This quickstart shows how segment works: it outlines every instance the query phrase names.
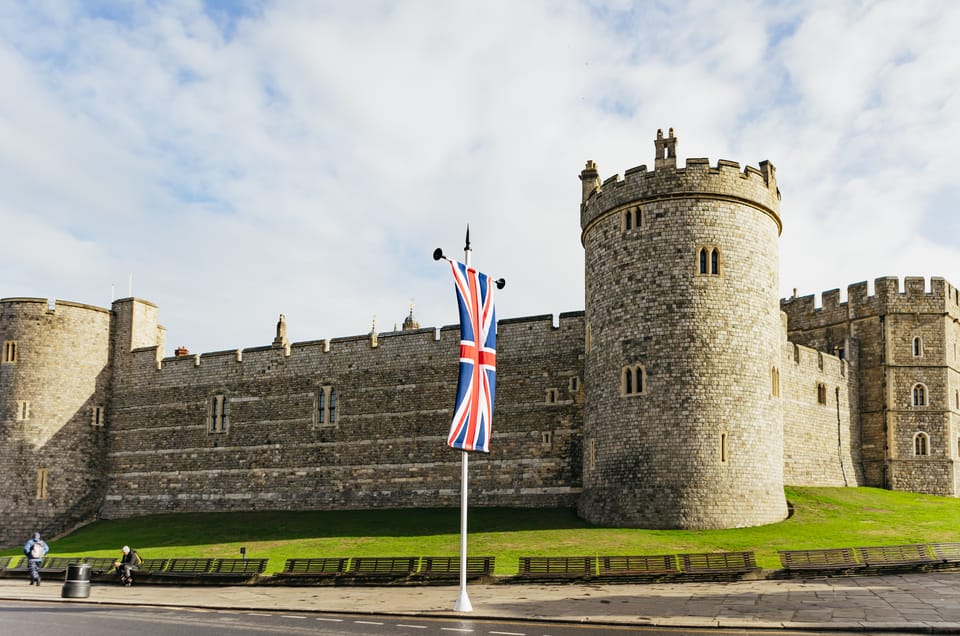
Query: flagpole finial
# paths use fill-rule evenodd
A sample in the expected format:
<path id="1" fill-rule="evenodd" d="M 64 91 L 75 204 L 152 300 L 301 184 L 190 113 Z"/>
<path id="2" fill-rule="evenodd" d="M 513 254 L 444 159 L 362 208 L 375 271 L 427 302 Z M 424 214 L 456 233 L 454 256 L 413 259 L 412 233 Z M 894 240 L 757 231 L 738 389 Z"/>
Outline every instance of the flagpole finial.
<path id="1" fill-rule="evenodd" d="M 469 224 L 468 223 L 466 230 L 466 235 L 464 251 L 471 251 L 470 242 Z"/>

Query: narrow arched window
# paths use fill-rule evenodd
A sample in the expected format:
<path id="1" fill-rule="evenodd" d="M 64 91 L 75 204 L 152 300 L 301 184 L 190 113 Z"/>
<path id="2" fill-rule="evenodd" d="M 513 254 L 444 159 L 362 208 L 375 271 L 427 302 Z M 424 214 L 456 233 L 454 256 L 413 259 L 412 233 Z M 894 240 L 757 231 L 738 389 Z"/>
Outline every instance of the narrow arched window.
<path id="1" fill-rule="evenodd" d="M 315 425 L 324 426 L 336 426 L 337 422 L 337 393 L 334 387 L 327 385 L 317 387 L 315 395 L 315 407 L 313 419 Z"/>
<path id="2" fill-rule="evenodd" d="M 913 387 L 912 396 L 912 405 L 917 407 L 926 405 L 926 388 L 923 384 L 918 384 Z"/>
<path id="3" fill-rule="evenodd" d="M 771 395 L 774 397 L 779 397 L 780 393 L 780 385 L 779 370 L 775 367 L 771 367 Z"/>
<path id="4" fill-rule="evenodd" d="M 914 438 L 914 452 L 915 456 L 928 456 L 928 442 L 929 442 L 927 434 L 923 432 L 918 432 Z"/>
<path id="5" fill-rule="evenodd" d="M 227 432 L 227 402 L 225 396 L 221 394 L 212 396 L 208 403 L 207 431 L 211 433 L 223 433 Z"/>
<path id="6" fill-rule="evenodd" d="M 621 375 L 621 395 L 626 396 L 639 395 L 645 393 L 645 368 L 641 365 L 631 365 L 623 368 Z"/>
<path id="7" fill-rule="evenodd" d="M 706 248 L 701 248 L 699 252 L 699 272 L 704 275 L 708 273 L 707 264 L 707 252 Z"/>
<path id="8" fill-rule="evenodd" d="M 715 248 L 711 251 L 711 268 L 710 273 L 713 275 L 719 275 L 719 250 Z"/>
<path id="9" fill-rule="evenodd" d="M 728 456 L 728 435 L 726 432 L 722 432 L 720 438 L 720 459 L 721 463 L 727 462 Z"/>
<path id="10" fill-rule="evenodd" d="M 0 359 L 3 363 L 16 363 L 18 358 L 17 353 L 17 341 L 4 341 L 3 348 L 2 359 Z"/>
<path id="11" fill-rule="evenodd" d="M 922 339 L 919 337 L 914 337 L 913 342 L 913 356 L 919 357 L 923 355 L 923 350 Z"/>

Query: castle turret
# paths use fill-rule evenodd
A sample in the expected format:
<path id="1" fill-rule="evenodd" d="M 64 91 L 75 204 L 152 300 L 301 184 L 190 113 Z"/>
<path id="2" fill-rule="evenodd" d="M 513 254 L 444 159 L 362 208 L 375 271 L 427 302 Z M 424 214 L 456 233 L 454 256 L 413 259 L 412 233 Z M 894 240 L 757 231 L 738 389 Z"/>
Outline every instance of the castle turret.
<path id="1" fill-rule="evenodd" d="M 623 181 L 614 176 L 588 192 L 595 164 L 580 174 L 585 197 L 581 207 L 582 243 L 585 251 L 586 333 L 583 492 L 578 505 L 580 515 L 593 523 L 612 526 L 695 529 L 758 525 L 782 520 L 787 512 L 783 489 L 783 432 L 781 404 L 771 391 L 771 377 L 780 364 L 782 335 L 777 294 L 778 280 L 779 195 L 772 165 L 764 162 L 762 170 L 722 160 L 713 168 L 706 159 L 688 159 L 684 168 L 676 168 L 676 138 L 671 130 L 667 138 L 657 131 L 655 171 L 648 173 L 644 165 L 627 171 Z"/>
<path id="2" fill-rule="evenodd" d="M 158 307 L 150 301 L 132 297 L 113 301 L 112 351 L 115 374 L 118 385 L 133 380 L 131 375 L 133 360 L 131 353 L 138 349 L 153 349 L 153 356 L 158 366 L 163 356 L 165 341 L 165 329 L 158 324 Z"/>
<path id="3" fill-rule="evenodd" d="M 3 495 L 0 499 L 0 547 L 22 543 L 25 537 L 38 530 L 49 538 L 93 517 L 99 507 L 105 473 L 106 433 L 110 378 L 109 355 L 109 310 L 60 300 L 53 305 L 43 298 L 9 298 L 0 300 L 0 340 L 3 346 L 0 362 L 0 480 L 3 484 Z"/>

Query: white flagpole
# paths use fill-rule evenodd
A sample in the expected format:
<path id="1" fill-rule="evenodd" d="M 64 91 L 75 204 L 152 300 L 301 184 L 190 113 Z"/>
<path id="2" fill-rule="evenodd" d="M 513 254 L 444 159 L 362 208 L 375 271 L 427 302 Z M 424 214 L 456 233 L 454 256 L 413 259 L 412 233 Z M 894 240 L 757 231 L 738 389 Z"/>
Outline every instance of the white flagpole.
<path id="1" fill-rule="evenodd" d="M 461 492 L 461 529 L 460 552 L 460 587 L 454 610 L 458 612 L 472 612 L 473 608 L 468 596 L 466 587 L 467 573 L 467 520 L 468 498 L 468 451 L 462 449 Z M 471 252 L 469 240 L 469 227 L 468 225 L 464 253 L 464 263 L 469 269 Z"/>

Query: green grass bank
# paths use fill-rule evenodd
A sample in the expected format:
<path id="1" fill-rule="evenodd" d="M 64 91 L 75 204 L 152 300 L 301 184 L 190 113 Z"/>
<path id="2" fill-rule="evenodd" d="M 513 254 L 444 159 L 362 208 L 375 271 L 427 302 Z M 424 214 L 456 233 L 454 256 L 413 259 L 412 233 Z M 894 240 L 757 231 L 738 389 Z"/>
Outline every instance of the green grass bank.
<path id="1" fill-rule="evenodd" d="M 960 499 L 865 488 L 787 488 L 785 493 L 794 513 L 784 522 L 759 527 L 703 531 L 622 529 L 591 526 L 568 509 L 470 508 L 468 554 L 497 556 L 497 574 L 515 574 L 519 555 L 614 555 L 753 550 L 762 568 L 780 568 L 777 550 L 884 545 L 960 540 Z M 163 515 L 95 522 L 51 543 L 51 556 L 116 556 L 124 544 L 133 546 L 146 558 L 185 557 L 238 557 L 243 546 L 248 557 L 270 557 L 268 573 L 281 569 L 285 558 L 316 556 L 427 556 L 459 554 L 460 513 L 458 508 L 397 510 L 222 513 Z M 0 556 L 22 553 L 18 548 L 0 551 Z"/>

